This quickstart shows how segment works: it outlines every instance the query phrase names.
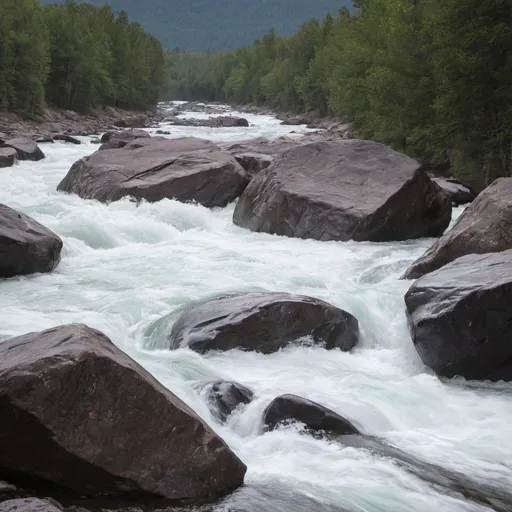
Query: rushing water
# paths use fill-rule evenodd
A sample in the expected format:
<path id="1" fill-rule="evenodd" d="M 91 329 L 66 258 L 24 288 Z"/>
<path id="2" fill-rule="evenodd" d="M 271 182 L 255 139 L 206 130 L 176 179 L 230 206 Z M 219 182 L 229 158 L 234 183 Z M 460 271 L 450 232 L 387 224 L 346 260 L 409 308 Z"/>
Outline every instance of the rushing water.
<path id="1" fill-rule="evenodd" d="M 345 243 L 306 241 L 249 232 L 231 224 L 233 206 L 215 210 L 169 200 L 138 206 L 127 199 L 107 205 L 56 192 L 56 187 L 74 161 L 98 149 L 84 137 L 81 147 L 59 143 L 43 145 L 47 158 L 39 163 L 25 162 L 1 172 L 0 201 L 32 216 L 63 237 L 64 247 L 62 261 L 56 272 L 0 281 L 0 339 L 71 322 L 82 322 L 102 331 L 200 414 L 224 439 L 247 465 L 246 488 L 216 507 L 216 511 L 314 511 L 387 512 L 478 511 L 491 510 L 439 489 L 401 468 L 393 460 L 302 434 L 299 425 L 261 434 L 261 414 L 267 404 L 280 393 L 294 393 L 322 403 L 352 420 L 364 432 L 384 439 L 423 460 L 463 474 L 477 482 L 507 489 L 512 481 L 512 385 L 441 381 L 422 365 L 414 349 L 406 325 L 403 296 L 410 284 L 397 278 L 432 243 L 432 239 L 401 243 Z M 185 349 L 167 351 L 166 335 L 181 305 L 222 292 L 251 290 L 287 291 L 322 298 L 354 314 L 359 319 L 363 338 L 352 354 L 309 347 L 290 347 L 272 355 L 233 351 L 202 356 Z M 211 415 L 200 391 L 203 383 L 221 378 L 238 381 L 254 390 L 257 398 L 246 408 L 235 413 L 226 425 L 219 425 Z M 246 115 L 253 127 L 222 129 L 168 127 L 173 137 L 196 136 L 224 141 L 265 136 L 272 138 L 307 129 L 282 126 L 270 116 Z"/>

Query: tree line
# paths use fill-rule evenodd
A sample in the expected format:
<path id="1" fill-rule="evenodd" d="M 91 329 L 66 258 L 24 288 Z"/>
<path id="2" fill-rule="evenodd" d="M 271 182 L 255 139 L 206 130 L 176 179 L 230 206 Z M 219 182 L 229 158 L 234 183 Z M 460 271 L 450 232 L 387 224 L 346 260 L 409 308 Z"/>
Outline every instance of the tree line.
<path id="1" fill-rule="evenodd" d="M 109 6 L 100 7 L 68 0 L 63 4 L 41 6 L 38 0 L 0 0 L 0 109 L 25 114 L 39 113 L 46 105 L 81 111 L 107 105 L 138 109 L 143 109 L 157 103 L 165 80 L 164 52 L 158 40 L 144 31 L 138 23 L 130 23 L 125 12 L 115 14 Z"/>
<path id="2" fill-rule="evenodd" d="M 290 37 L 279 37 L 273 30 L 252 45 L 226 54 L 189 54 L 169 52 L 166 59 L 171 79 L 167 95 L 172 98 L 264 104 L 285 110 L 335 116 L 354 123 L 358 136 L 382 142 L 434 166 L 451 166 L 453 173 L 480 188 L 500 176 L 511 176 L 512 167 L 512 0 L 358 0 L 353 11 L 343 8 L 335 15 L 329 15 L 321 21 L 313 19 Z"/>

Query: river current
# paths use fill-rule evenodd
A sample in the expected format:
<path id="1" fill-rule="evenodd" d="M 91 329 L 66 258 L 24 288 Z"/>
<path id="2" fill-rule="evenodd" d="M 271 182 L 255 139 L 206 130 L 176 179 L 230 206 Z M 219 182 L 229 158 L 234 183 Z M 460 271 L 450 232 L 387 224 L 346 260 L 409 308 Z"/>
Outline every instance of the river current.
<path id="1" fill-rule="evenodd" d="M 512 481 L 512 385 L 440 380 L 419 361 L 407 329 L 403 296 L 412 282 L 398 280 L 403 271 L 434 242 L 430 239 L 400 243 L 342 243 L 292 239 L 251 232 L 232 225 L 233 205 L 215 210 L 169 200 L 151 204 L 123 200 L 107 205 L 56 192 L 56 187 L 74 161 L 97 150 L 88 137 L 81 137 L 82 146 L 60 143 L 40 145 L 48 158 L 38 162 L 25 162 L 0 172 L 0 202 L 29 214 L 61 236 L 65 244 L 61 263 L 55 272 L 0 281 L 0 340 L 66 323 L 81 322 L 102 331 L 198 413 L 230 446 L 247 465 L 246 487 L 214 508 L 220 512 L 244 510 L 295 512 L 433 512 L 485 511 L 490 509 L 445 492 L 406 471 L 392 460 L 361 450 L 304 435 L 299 424 L 261 434 L 261 415 L 268 403 L 279 394 L 292 393 L 314 400 L 345 416 L 366 433 L 382 438 L 420 459 L 463 474 L 478 482 L 508 489 Z M 319 297 L 348 311 L 359 319 L 362 337 L 358 347 L 350 353 L 307 346 L 292 346 L 272 355 L 238 351 L 200 355 L 185 349 L 169 352 L 165 338 L 181 307 L 193 301 L 226 292 L 255 290 L 284 291 Z M 265 136 L 271 138 L 308 130 L 302 127 L 286 127 L 270 116 L 244 115 L 253 126 L 246 128 L 159 127 L 172 133 L 169 137 L 196 136 L 221 142 Z M 235 380 L 254 390 L 256 399 L 222 426 L 211 415 L 200 390 L 205 383 L 218 379 Z M 463 211 L 456 209 L 454 219 Z"/>

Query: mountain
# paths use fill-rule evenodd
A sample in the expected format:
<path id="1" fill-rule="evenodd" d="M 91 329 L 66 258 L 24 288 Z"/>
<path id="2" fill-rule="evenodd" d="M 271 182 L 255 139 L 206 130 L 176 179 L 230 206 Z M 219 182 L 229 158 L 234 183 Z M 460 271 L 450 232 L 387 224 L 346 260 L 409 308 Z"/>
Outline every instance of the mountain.
<path id="1" fill-rule="evenodd" d="M 314 17 L 323 18 L 328 12 L 337 13 L 340 7 L 353 5 L 351 0 L 88 0 L 95 5 L 110 4 L 115 11 L 126 10 L 131 21 L 138 21 L 144 29 L 159 38 L 165 48 L 170 49 L 178 48 L 191 51 L 224 51 L 251 44 L 254 40 L 263 36 L 270 28 L 274 28 L 279 35 L 287 35 L 296 31 L 301 24 Z M 56 0 L 41 0 L 41 4 L 55 3 Z M 57 0 L 57 3 L 62 3 L 66 0 Z"/>

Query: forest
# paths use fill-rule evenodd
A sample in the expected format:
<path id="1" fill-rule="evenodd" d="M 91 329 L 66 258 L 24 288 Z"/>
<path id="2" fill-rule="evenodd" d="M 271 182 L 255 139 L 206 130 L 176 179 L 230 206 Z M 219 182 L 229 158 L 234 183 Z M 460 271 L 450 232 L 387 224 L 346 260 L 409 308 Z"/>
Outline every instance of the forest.
<path id="1" fill-rule="evenodd" d="M 47 105 L 79 111 L 84 111 L 106 105 L 137 109 L 144 109 L 157 103 L 165 80 L 164 52 L 159 41 L 144 31 L 138 23 L 130 23 L 125 12 L 114 13 L 109 6 L 96 7 L 87 3 L 78 3 L 68 0 L 63 4 L 41 6 L 38 0 L 0 0 L 0 109 L 28 115 L 38 113 Z"/>
<path id="2" fill-rule="evenodd" d="M 353 123 L 358 136 L 382 142 L 419 159 L 427 166 L 451 167 L 453 174 L 480 188 L 498 177 L 512 174 L 512 2 L 507 0 L 359 0 L 354 2 L 354 11 L 343 8 L 335 15 L 327 15 L 322 21 L 314 19 L 306 23 L 291 37 L 279 37 L 273 29 L 252 45 L 225 54 L 168 52 L 166 58 L 171 80 L 168 98 L 230 101 L 237 104 L 252 103 L 293 111 L 340 118 Z"/>

